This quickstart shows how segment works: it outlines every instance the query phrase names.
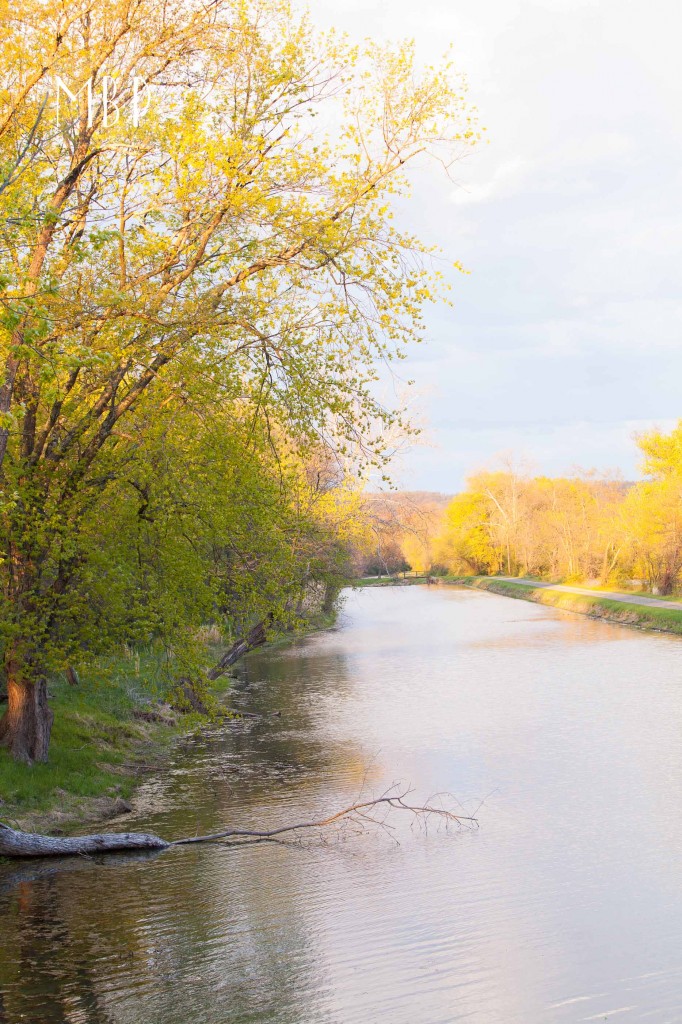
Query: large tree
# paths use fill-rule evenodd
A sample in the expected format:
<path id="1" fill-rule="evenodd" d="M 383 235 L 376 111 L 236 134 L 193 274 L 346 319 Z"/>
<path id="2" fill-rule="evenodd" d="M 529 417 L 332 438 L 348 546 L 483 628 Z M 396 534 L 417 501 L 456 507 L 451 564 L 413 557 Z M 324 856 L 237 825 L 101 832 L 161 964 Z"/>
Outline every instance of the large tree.
<path id="1" fill-rule="evenodd" d="M 19 6 L 0 0 L 4 34 L 0 65 L 0 351 L 0 417 L 2 641 L 9 702 L 0 733 L 18 759 L 46 759 L 51 721 L 44 677 L 63 652 L 52 648 L 55 625 L 72 607 L 84 569 L 83 522 L 97 517 L 143 445 L 146 426 L 186 401 L 207 401 L 206 415 L 213 415 L 223 392 L 262 419 L 271 409 L 283 432 L 304 444 L 325 440 L 343 457 L 353 450 L 380 462 L 387 454 L 385 429 L 395 415 L 377 405 L 372 390 L 377 362 L 394 356 L 421 331 L 420 307 L 434 295 L 421 244 L 392 225 L 391 200 L 407 190 L 406 167 L 427 155 L 448 162 L 478 137 L 459 82 L 448 67 L 416 73 L 412 48 L 354 50 L 333 35 L 320 36 L 281 0 L 26 0 Z"/>

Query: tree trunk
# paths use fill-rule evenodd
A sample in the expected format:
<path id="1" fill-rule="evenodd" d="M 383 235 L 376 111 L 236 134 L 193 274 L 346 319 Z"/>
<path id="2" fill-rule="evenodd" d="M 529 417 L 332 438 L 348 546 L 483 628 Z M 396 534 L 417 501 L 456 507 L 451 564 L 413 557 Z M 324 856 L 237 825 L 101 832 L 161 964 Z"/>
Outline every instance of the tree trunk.
<path id="1" fill-rule="evenodd" d="M 395 783 L 380 797 L 356 803 L 321 819 L 284 825 L 267 830 L 251 830 L 232 828 L 206 835 L 193 835 L 168 842 L 154 834 L 140 833 L 106 833 L 88 836 L 52 837 L 18 831 L 0 822 L 0 856 L 19 858 L 114 852 L 125 850 L 161 850 L 184 845 L 221 841 L 231 842 L 258 841 L 275 838 L 288 833 L 320 829 L 347 819 L 361 828 L 367 823 L 372 821 L 385 828 L 383 819 L 372 819 L 372 810 L 398 809 L 406 811 L 418 820 L 440 819 L 445 825 L 467 822 L 477 825 L 476 818 L 456 814 L 441 803 L 437 806 L 410 805 L 406 801 L 410 791 L 402 791 Z"/>
<path id="2" fill-rule="evenodd" d="M 331 614 L 333 610 L 339 590 L 336 583 L 326 582 L 325 587 L 324 596 L 322 604 L 322 612 L 325 614 Z"/>
<path id="3" fill-rule="evenodd" d="M 7 665 L 7 693 L 8 701 L 6 713 L 0 722 L 0 742 L 8 748 L 15 759 L 26 763 L 47 762 L 51 730 L 54 716 L 48 704 L 47 683 L 44 677 L 29 681 L 16 664 L 10 661 Z"/>
<path id="4" fill-rule="evenodd" d="M 248 633 L 233 644 L 214 667 L 208 673 L 208 678 L 213 682 L 226 673 L 229 668 L 246 654 L 267 642 L 267 627 L 272 621 L 272 616 L 270 615 L 263 620 L 256 624 Z"/>
<path id="5" fill-rule="evenodd" d="M 207 674 L 207 678 L 212 682 L 226 674 L 230 667 L 246 654 L 267 642 L 267 627 L 272 621 L 272 615 L 268 615 L 265 619 L 256 624 L 248 633 L 233 644 Z M 184 710 L 185 701 L 193 710 L 205 715 L 209 714 L 209 710 L 202 699 L 201 694 L 191 679 L 183 678 L 179 680 L 179 691 L 184 703 L 172 705 Z"/>
<path id="6" fill-rule="evenodd" d="M 79 855 L 128 850 L 166 850 L 170 844 L 153 834 L 135 833 L 114 833 L 75 837 L 51 837 L 17 831 L 0 824 L 0 856 L 11 857 L 34 857 Z"/>
<path id="7" fill-rule="evenodd" d="M 675 575 L 669 571 L 665 571 L 662 575 L 659 584 L 659 593 L 664 596 L 669 596 L 674 591 Z"/>

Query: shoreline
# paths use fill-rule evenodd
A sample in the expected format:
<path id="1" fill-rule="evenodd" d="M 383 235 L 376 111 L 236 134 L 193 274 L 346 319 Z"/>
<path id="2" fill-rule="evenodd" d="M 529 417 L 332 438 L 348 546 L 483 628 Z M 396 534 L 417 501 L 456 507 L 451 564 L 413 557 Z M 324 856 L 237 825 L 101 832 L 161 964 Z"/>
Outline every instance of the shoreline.
<path id="1" fill-rule="evenodd" d="M 56 713 L 48 764 L 25 765 L 16 762 L 0 747 L 0 820 L 19 830 L 52 835 L 67 834 L 77 827 L 111 821 L 115 829 L 133 809 L 129 803 L 136 791 L 152 774 L 162 772 L 176 745 L 223 719 L 226 723 L 240 718 L 240 712 L 224 705 L 235 677 L 228 674 L 212 684 L 211 694 L 218 704 L 215 716 L 173 710 L 153 687 L 142 687 L 137 680 L 142 674 L 137 655 L 117 659 L 113 670 L 109 665 L 102 678 L 84 676 L 84 683 L 72 688 L 63 678 L 50 682 L 51 704 Z M 270 649 L 335 627 L 336 615 L 317 613 L 299 633 L 274 638 L 260 650 Z"/>
<path id="2" fill-rule="evenodd" d="M 549 585 L 544 583 L 535 588 L 529 584 L 516 583 L 493 577 L 445 577 L 438 580 L 438 585 L 462 586 L 494 593 L 503 596 L 532 602 L 600 620 L 653 632 L 662 632 L 674 635 L 682 635 L 682 610 L 627 602 L 606 597 L 595 591 L 594 595 L 578 594 L 554 589 Z"/>
<path id="3" fill-rule="evenodd" d="M 210 724 L 210 720 L 193 714 L 156 717 L 157 707 L 151 704 L 141 705 L 113 726 L 92 701 L 86 713 L 76 712 L 72 718 L 92 732 L 90 736 L 81 736 L 84 741 L 80 750 L 93 770 L 64 769 L 61 763 L 69 758 L 70 748 L 56 739 L 48 764 L 16 765 L 3 750 L 0 765 L 0 820 L 23 831 L 54 835 L 66 834 L 77 826 L 106 822 L 122 821 L 133 809 L 130 803 L 138 787 L 151 775 L 162 770 L 176 744 Z M 135 715 L 136 709 L 152 717 L 146 720 Z M 57 761 L 54 783 L 48 781 Z"/>
<path id="4" fill-rule="evenodd" d="M 401 586 L 421 585 L 425 584 L 429 581 L 429 577 L 424 575 L 413 577 L 392 576 L 372 577 L 365 577 L 351 580 L 348 584 L 348 588 L 359 589 L 374 587 Z"/>

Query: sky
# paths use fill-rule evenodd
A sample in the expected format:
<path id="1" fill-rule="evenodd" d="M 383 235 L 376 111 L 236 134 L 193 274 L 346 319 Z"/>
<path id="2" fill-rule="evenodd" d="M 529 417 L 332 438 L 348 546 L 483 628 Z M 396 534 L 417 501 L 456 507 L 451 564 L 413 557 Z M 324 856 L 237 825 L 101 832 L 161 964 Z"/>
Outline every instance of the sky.
<path id="1" fill-rule="evenodd" d="M 682 68 L 679 49 L 682 7 L 668 0 L 403 0 L 311 0 L 312 17 L 320 26 L 334 25 L 359 38 L 415 38 L 420 59 L 435 60 L 451 43 L 456 64 L 468 76 L 470 95 L 490 139 L 455 167 L 455 183 L 435 174 L 405 211 L 406 223 L 471 271 L 465 276 L 452 272 L 454 307 L 429 310 L 426 345 L 415 348 L 399 375 L 417 380 L 411 404 L 417 418 L 427 426 L 428 444 L 403 455 L 394 472 L 401 487 L 452 492 L 462 487 L 468 473 L 510 453 L 538 473 L 559 474 L 577 468 L 620 471 L 627 480 L 640 475 L 634 434 L 656 426 L 669 430 L 682 414 L 682 298 L 680 294 L 680 251 L 682 247 Z"/>

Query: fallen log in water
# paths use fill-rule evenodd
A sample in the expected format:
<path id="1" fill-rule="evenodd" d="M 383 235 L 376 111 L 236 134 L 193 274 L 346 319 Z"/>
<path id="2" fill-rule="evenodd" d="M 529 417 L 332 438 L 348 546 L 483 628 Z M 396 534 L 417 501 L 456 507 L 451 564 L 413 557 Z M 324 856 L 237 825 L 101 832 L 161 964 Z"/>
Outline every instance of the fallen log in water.
<path id="1" fill-rule="evenodd" d="M 73 837 L 52 837 L 18 831 L 0 823 L 0 856 L 16 858 L 78 855 L 129 850 L 162 850 L 168 848 L 170 844 L 156 835 L 140 833 L 110 833 Z"/>
<path id="2" fill-rule="evenodd" d="M 353 824 L 363 831 L 369 825 L 391 829 L 386 820 L 375 816 L 376 811 L 393 809 L 407 811 L 426 826 L 432 817 L 447 825 L 451 824 L 477 826 L 477 818 L 456 814 L 443 806 L 407 804 L 408 791 L 397 792 L 397 787 L 391 787 L 382 797 L 356 803 L 322 819 L 285 825 L 269 830 L 230 829 L 215 833 L 187 837 L 168 842 L 153 834 L 137 833 L 107 833 L 77 837 L 53 837 L 17 831 L 0 822 L 0 856 L 15 858 L 48 857 L 97 854 L 130 850 L 164 850 L 173 847 L 199 843 L 216 842 L 233 843 L 270 840 L 303 830 L 319 829 L 342 822 Z"/>

